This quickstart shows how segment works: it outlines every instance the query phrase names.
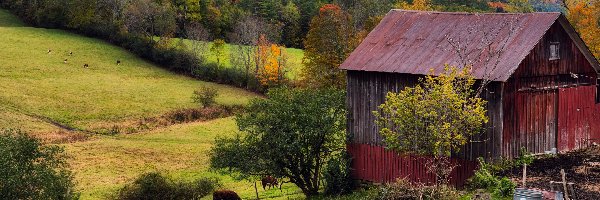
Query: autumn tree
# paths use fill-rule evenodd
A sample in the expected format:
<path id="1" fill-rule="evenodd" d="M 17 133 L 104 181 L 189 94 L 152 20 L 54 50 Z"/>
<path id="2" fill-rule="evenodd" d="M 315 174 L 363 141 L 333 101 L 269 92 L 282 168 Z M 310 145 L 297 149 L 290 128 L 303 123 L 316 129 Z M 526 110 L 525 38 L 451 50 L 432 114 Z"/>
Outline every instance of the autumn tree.
<path id="1" fill-rule="evenodd" d="M 529 0 L 509 0 L 507 4 L 504 8 L 507 11 L 513 13 L 529 13 L 534 12 L 534 10 L 532 5 Z"/>
<path id="2" fill-rule="evenodd" d="M 287 63 L 287 55 L 284 47 L 271 43 L 266 39 L 264 35 L 261 35 L 258 42 L 255 57 L 256 70 L 255 73 L 256 78 L 258 79 L 261 85 L 267 87 L 279 85 L 283 81 L 286 67 Z"/>
<path id="3" fill-rule="evenodd" d="M 413 87 L 407 87 L 398 93 L 391 92 L 387 94 L 385 103 L 379 106 L 378 110 L 373 112 L 376 117 L 376 122 L 380 129 L 380 133 L 383 137 L 386 147 L 400 153 L 405 153 L 434 156 L 433 161 L 427 166 L 435 166 L 429 171 L 436 174 L 438 180 L 446 180 L 453 166 L 448 166 L 451 153 L 460 151 L 461 147 L 468 142 L 469 137 L 479 133 L 488 119 L 485 114 L 486 101 L 476 96 L 474 88 L 475 80 L 469 73 L 467 69 L 460 70 L 447 66 L 444 72 L 437 74 L 432 73 L 420 80 L 419 84 Z"/>
<path id="4" fill-rule="evenodd" d="M 319 14 L 313 18 L 310 25 L 310 29 L 304 43 L 305 47 L 304 66 L 302 73 L 302 78 L 309 86 L 318 87 L 332 86 L 337 87 L 345 87 L 345 72 L 337 68 L 349 55 L 359 43 L 352 24 L 351 16 L 336 5 L 332 4 L 327 4 L 320 8 Z"/>
<path id="5" fill-rule="evenodd" d="M 415 0 L 411 3 L 409 3 L 405 1 L 401 1 L 395 4 L 396 9 L 397 8 L 409 10 L 425 10 L 423 11 L 431 10 L 433 9 L 430 0 Z"/>
<path id="6" fill-rule="evenodd" d="M 240 179 L 253 176 L 263 176 L 268 175 L 285 178 L 300 188 L 305 195 L 310 197 L 316 195 L 321 187 L 322 172 L 326 163 L 344 150 L 346 137 L 345 132 L 346 113 L 345 106 L 345 94 L 342 90 L 324 89 L 300 89 L 279 88 L 268 91 L 267 98 L 253 99 L 244 113 L 236 117 L 236 122 L 242 133 L 230 138 L 217 138 L 210 154 L 210 168 L 221 170 L 225 173 L 231 174 Z"/>
<path id="7" fill-rule="evenodd" d="M 600 25 L 599 21 L 600 15 L 600 0 L 585 1 L 583 0 L 565 0 L 565 4 L 568 10 L 567 14 L 567 18 L 577 31 L 595 57 L 600 60 Z"/>

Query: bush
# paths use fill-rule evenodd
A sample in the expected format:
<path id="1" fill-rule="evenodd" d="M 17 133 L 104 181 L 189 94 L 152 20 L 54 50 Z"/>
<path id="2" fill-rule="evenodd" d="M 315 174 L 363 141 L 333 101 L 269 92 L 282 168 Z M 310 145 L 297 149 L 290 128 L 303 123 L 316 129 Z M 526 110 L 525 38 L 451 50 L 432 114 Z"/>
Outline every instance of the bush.
<path id="1" fill-rule="evenodd" d="M 75 191 L 71 173 L 68 168 L 63 148 L 55 145 L 42 145 L 39 139 L 33 138 L 28 136 L 24 133 L 16 130 L 5 130 L 0 132 L 0 199 L 78 199 L 78 195 Z"/>
<path id="2" fill-rule="evenodd" d="M 386 200 L 415 200 L 419 199 L 430 200 L 455 200 L 460 198 L 461 194 L 453 187 L 441 184 L 440 185 L 426 186 L 422 184 L 412 184 L 407 180 L 403 179 L 399 179 L 394 183 L 387 184 L 379 188 L 376 197 L 371 199 Z"/>
<path id="3" fill-rule="evenodd" d="M 213 192 L 220 185 L 216 179 L 201 178 L 193 182 L 175 182 L 163 176 L 159 173 L 154 172 L 143 174 L 132 183 L 127 185 L 118 191 L 114 199 L 125 200 L 150 200 L 154 199 L 159 200 L 180 200 L 199 199 Z"/>
<path id="4" fill-rule="evenodd" d="M 325 194 L 330 195 L 336 195 L 347 194 L 351 192 L 355 188 L 354 182 L 351 176 L 351 158 L 344 151 L 340 157 L 329 160 L 327 164 L 324 172 L 325 186 Z"/>
<path id="5" fill-rule="evenodd" d="M 498 196 L 505 197 L 509 197 L 513 195 L 516 184 L 514 183 L 509 179 L 505 177 L 501 178 L 503 179 L 500 179 L 498 184 L 494 191 L 494 194 Z"/>
<path id="6" fill-rule="evenodd" d="M 494 189 L 498 183 L 499 182 L 498 178 L 494 175 L 491 169 L 491 165 L 484 162 L 482 158 L 478 158 L 479 166 L 480 168 L 475 172 L 474 176 L 470 178 L 467 182 L 468 182 L 468 186 L 472 189 L 485 189 L 489 191 Z"/>
<path id="7" fill-rule="evenodd" d="M 480 168 L 476 171 L 474 176 L 470 178 L 467 182 L 469 188 L 473 190 L 478 189 L 484 189 L 488 191 L 488 192 L 492 192 L 499 196 L 504 197 L 508 197 L 512 195 L 516 185 L 509 179 L 505 177 L 501 178 L 496 176 L 493 169 L 498 168 L 491 164 L 489 164 L 484 162 L 483 159 L 480 158 L 478 159 Z"/>
<path id="8" fill-rule="evenodd" d="M 205 108 L 210 107 L 215 103 L 215 99 L 218 94 L 218 90 L 212 87 L 202 87 L 198 90 L 194 91 L 194 94 L 193 99 L 195 103 L 198 103 Z"/>

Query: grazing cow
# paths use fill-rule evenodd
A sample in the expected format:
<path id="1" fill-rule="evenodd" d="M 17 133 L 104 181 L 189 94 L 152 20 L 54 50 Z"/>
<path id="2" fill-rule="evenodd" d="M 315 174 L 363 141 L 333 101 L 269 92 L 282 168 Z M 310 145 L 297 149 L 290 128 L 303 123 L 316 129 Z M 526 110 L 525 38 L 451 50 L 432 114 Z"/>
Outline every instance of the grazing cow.
<path id="1" fill-rule="evenodd" d="M 118 59 L 116 62 L 117 65 L 120 65 L 121 63 L 120 59 L 119 61 Z"/>
<path id="2" fill-rule="evenodd" d="M 67 64 L 68 60 L 69 59 L 64 59 L 64 63 Z"/>
<path id="3" fill-rule="evenodd" d="M 265 191 L 268 186 L 270 190 L 272 186 L 273 187 L 277 187 L 278 186 L 278 182 L 277 179 L 271 176 L 266 176 L 261 179 L 262 184 L 263 188 Z"/>
<path id="4" fill-rule="evenodd" d="M 234 191 L 228 190 L 219 190 L 214 192 L 213 193 L 213 200 L 241 200 L 241 199 Z"/>
<path id="5" fill-rule="evenodd" d="M 73 54 L 73 52 L 71 50 L 69 53 L 69 56 L 72 56 Z"/>
<path id="6" fill-rule="evenodd" d="M 48 49 L 47 53 L 50 54 L 51 54 L 52 50 L 50 49 Z"/>
<path id="7" fill-rule="evenodd" d="M 82 67 L 87 68 L 90 66 L 87 64 L 88 63 L 84 64 L 84 66 Z"/>

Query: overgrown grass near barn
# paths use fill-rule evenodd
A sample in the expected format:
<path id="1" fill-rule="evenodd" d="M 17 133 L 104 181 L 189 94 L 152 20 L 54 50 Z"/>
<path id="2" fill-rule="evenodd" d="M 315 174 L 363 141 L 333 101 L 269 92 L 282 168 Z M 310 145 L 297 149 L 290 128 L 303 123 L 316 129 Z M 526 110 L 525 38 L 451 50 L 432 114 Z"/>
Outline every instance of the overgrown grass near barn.
<path id="1" fill-rule="evenodd" d="M 191 98 L 193 91 L 201 86 L 216 87 L 220 94 L 216 103 L 227 105 L 241 105 L 258 96 L 244 90 L 197 80 L 169 72 L 139 58 L 123 49 L 100 40 L 85 37 L 60 30 L 45 29 L 28 27 L 3 9 L 0 13 L 0 89 L 0 127 L 20 127 L 30 131 L 52 129 L 43 123 L 36 123 L 42 118 L 76 129 L 85 129 L 102 124 L 159 115 L 176 109 L 196 107 Z M 121 61 L 121 65 L 116 64 L 117 59 Z M 90 68 L 83 68 L 86 63 Z"/>

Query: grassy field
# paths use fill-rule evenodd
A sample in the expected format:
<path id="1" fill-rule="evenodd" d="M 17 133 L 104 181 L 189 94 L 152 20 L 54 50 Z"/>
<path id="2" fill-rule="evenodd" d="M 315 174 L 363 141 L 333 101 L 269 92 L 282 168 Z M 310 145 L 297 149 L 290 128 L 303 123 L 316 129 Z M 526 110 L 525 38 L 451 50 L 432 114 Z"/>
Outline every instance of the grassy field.
<path id="1" fill-rule="evenodd" d="M 192 92 L 201 86 L 216 87 L 221 95 L 217 99 L 219 104 L 237 105 L 244 104 L 257 95 L 237 88 L 199 81 L 161 69 L 120 48 L 99 40 L 85 37 L 63 31 L 26 27 L 6 11 L 0 11 L 0 92 L 0 127 L 18 127 L 32 131 L 45 131 L 53 128 L 37 122 L 42 118 L 79 129 L 84 129 L 100 124 L 159 115 L 174 109 L 196 107 L 191 98 Z M 122 65 L 116 65 L 116 60 L 122 60 Z M 84 64 L 88 64 L 89 68 L 83 68 Z M 48 48 L 53 51 L 48 54 Z M 73 55 L 68 55 L 71 50 Z"/>
<path id="2" fill-rule="evenodd" d="M 63 130 L 57 124 L 84 129 L 100 124 L 156 116 L 176 109 L 197 107 L 191 100 L 193 91 L 201 86 L 216 87 L 220 94 L 216 102 L 225 105 L 242 105 L 258 95 L 237 88 L 200 81 L 166 71 L 133 55 L 122 49 L 99 40 L 84 37 L 64 31 L 28 27 L 6 11 L 0 9 L 0 128 L 20 128 L 26 131 L 44 134 Z M 239 192 L 244 197 L 249 198 L 254 195 L 253 183 L 246 181 L 237 181 L 228 176 L 208 171 L 207 154 L 216 135 L 224 136 L 233 134 L 237 129 L 232 118 L 224 118 L 211 121 L 176 125 L 129 135 L 121 134 L 112 136 L 102 135 L 90 135 L 85 140 L 62 144 L 67 151 L 74 172 L 78 190 L 82 193 L 82 199 L 102 199 L 144 172 L 159 171 L 177 179 L 191 180 L 201 176 L 218 177 L 225 187 Z M 291 184 L 286 184 L 282 193 L 278 190 L 261 191 L 260 196 L 266 198 L 302 197 L 299 191 Z M 115 63 L 117 59 L 123 61 L 120 66 Z M 89 68 L 82 68 L 87 63 Z M 73 51 L 72 57 L 68 52 Z"/>
<path id="3" fill-rule="evenodd" d="M 285 51 L 288 56 L 288 67 L 286 70 L 286 76 L 293 80 L 298 79 L 300 76 L 301 70 L 303 66 L 302 61 L 305 52 L 301 49 L 291 48 L 286 48 Z M 225 56 L 220 58 L 219 61 L 224 67 L 234 67 L 230 61 L 230 54 L 236 52 L 232 50 L 237 46 L 230 44 L 225 44 L 224 51 Z M 217 56 L 213 54 L 208 50 L 212 44 L 210 41 L 207 45 L 207 50 L 206 55 L 209 62 L 217 63 Z M 192 48 L 192 41 L 184 39 L 184 43 L 187 48 Z M 178 42 L 178 40 L 174 40 L 173 42 Z"/>
<path id="4" fill-rule="evenodd" d="M 234 134 L 237 130 L 234 120 L 230 117 L 211 121 L 177 125 L 144 133 L 131 135 L 102 136 L 83 142 L 73 143 L 64 145 L 73 158 L 71 164 L 76 174 L 76 181 L 82 192 L 82 199 L 101 199 L 131 181 L 141 173 L 156 171 L 163 172 L 173 178 L 190 181 L 200 177 L 217 177 L 224 183 L 224 187 L 238 192 L 245 199 L 255 197 L 253 183 L 246 181 L 236 181 L 229 177 L 208 170 L 208 152 L 216 136 Z M 283 199 L 299 197 L 303 197 L 300 191 L 292 184 L 284 184 L 282 192 L 275 189 L 264 191 L 260 188 L 259 192 L 260 198 L 271 199 Z"/>

